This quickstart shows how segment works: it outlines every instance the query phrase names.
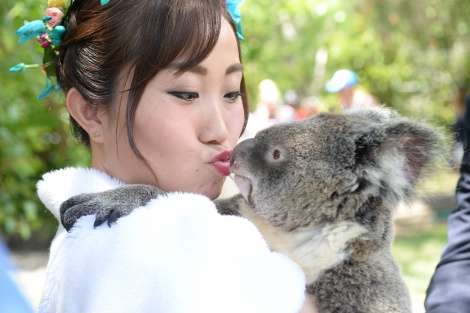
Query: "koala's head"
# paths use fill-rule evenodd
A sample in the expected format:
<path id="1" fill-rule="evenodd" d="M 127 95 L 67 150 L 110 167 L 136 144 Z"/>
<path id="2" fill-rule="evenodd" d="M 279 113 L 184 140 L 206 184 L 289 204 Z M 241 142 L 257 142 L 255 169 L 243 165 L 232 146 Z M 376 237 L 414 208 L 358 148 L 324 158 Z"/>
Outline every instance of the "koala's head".
<path id="1" fill-rule="evenodd" d="M 437 154 L 439 137 L 435 132 L 425 125 L 411 121 L 385 109 L 358 111 L 344 115 L 336 114 L 322 114 L 304 121 L 277 125 L 262 131 L 253 139 L 245 140 L 235 148 L 231 161 L 231 169 L 235 176 L 235 180 L 242 194 L 257 213 L 275 225 L 291 229 L 307 225 L 352 219 L 370 209 L 371 205 L 389 210 L 401 200 L 405 200 L 411 195 L 416 182 L 425 167 Z"/>

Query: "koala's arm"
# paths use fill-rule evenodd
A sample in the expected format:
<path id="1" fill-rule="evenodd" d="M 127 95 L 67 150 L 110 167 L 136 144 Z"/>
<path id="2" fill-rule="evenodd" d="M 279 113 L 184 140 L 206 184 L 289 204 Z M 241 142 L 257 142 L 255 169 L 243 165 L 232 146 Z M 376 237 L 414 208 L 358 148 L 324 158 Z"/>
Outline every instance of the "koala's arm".
<path id="1" fill-rule="evenodd" d="M 94 227 L 98 226 L 107 221 L 109 226 L 122 216 L 129 214 L 136 208 L 144 205 L 153 199 L 166 193 L 156 187 L 149 185 L 139 185 L 128 185 L 107 191 L 95 193 L 87 193 L 78 195 L 70 198 L 61 204 L 60 211 L 60 215 L 61 223 L 68 232 L 80 217 L 87 215 L 96 215 Z"/>
<path id="2" fill-rule="evenodd" d="M 110 226 L 121 217 L 127 215 L 137 208 L 146 204 L 152 199 L 156 198 L 166 193 L 154 186 L 137 184 L 135 185 L 128 185 L 107 191 L 95 193 L 88 193 L 82 194 L 72 197 L 61 204 L 60 213 L 61 223 L 68 232 L 80 217 L 87 215 L 96 215 L 94 226 L 98 226 L 105 222 Z M 225 215 L 240 215 L 239 211 L 242 205 L 247 205 L 244 199 L 241 195 L 237 195 L 230 198 L 215 201 L 216 206 L 219 213 Z"/>

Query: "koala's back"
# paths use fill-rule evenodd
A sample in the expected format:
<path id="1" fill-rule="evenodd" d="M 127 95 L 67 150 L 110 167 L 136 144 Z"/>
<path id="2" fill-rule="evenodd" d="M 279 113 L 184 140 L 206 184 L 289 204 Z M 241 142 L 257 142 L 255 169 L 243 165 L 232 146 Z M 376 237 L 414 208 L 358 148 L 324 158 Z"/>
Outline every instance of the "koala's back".
<path id="1" fill-rule="evenodd" d="M 319 311 L 323 313 L 409 313 L 412 311 L 410 298 L 406 287 L 399 273 L 399 269 L 388 252 L 381 252 L 365 260 L 348 260 L 324 272 L 315 283 L 307 287 L 308 292 L 314 294 L 317 300 L 319 307 Z"/>

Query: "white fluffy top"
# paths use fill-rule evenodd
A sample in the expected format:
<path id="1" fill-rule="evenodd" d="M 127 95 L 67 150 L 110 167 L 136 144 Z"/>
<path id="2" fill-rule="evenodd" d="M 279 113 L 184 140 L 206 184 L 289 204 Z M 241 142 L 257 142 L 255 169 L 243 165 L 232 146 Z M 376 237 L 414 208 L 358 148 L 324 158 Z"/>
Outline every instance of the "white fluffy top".
<path id="1" fill-rule="evenodd" d="M 136 209 L 129 215 L 120 219 L 110 229 L 106 224 L 93 229 L 94 215 L 80 218 L 70 233 L 65 232 L 61 225 L 51 247 L 46 285 L 39 313 L 124 313 L 134 312 L 183 313 L 194 312 L 209 313 L 214 312 L 235 313 L 289 313 L 299 312 L 303 303 L 305 279 L 301 269 L 292 261 L 283 255 L 270 251 L 255 226 L 246 219 L 218 214 L 213 203 L 205 196 L 186 193 L 171 193 L 167 196 L 150 201 L 146 206 Z M 48 209 L 57 217 L 60 204 L 70 197 L 81 193 L 102 191 L 117 187 L 123 183 L 96 170 L 79 168 L 67 168 L 45 174 L 38 184 L 38 195 Z"/>

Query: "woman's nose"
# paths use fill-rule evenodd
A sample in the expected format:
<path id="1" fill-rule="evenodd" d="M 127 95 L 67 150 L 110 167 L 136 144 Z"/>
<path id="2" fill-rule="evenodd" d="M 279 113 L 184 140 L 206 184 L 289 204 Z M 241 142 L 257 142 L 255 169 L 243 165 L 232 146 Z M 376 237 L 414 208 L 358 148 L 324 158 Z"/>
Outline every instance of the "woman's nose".
<path id="1" fill-rule="evenodd" d="M 203 113 L 204 116 L 203 120 L 204 120 L 201 131 L 200 140 L 205 143 L 212 144 L 223 144 L 227 141 L 229 136 L 226 122 L 225 117 L 222 111 L 223 109 L 219 103 L 213 103 L 209 102 L 205 104 L 206 108 Z"/>

